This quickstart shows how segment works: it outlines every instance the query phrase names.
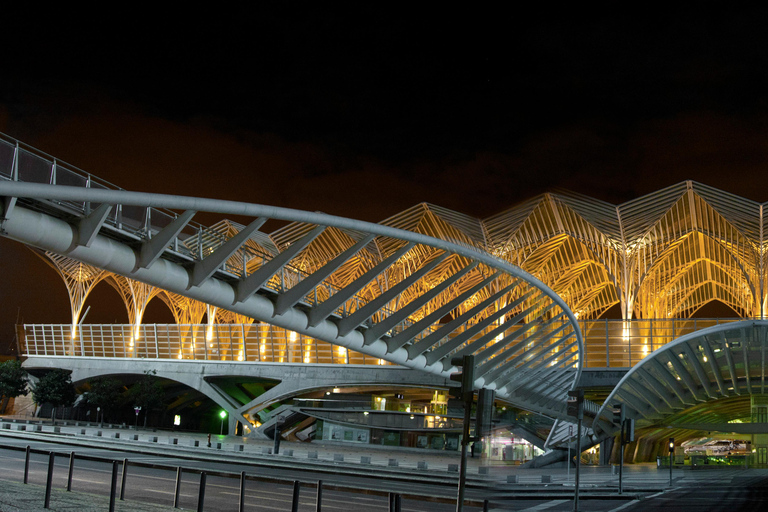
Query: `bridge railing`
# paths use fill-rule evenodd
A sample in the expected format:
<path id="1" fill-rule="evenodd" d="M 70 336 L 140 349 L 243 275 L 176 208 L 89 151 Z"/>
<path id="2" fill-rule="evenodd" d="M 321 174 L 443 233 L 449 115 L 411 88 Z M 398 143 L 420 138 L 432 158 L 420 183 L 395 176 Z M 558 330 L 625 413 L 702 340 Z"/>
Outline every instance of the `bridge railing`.
<path id="1" fill-rule="evenodd" d="M 29 356 L 70 356 L 140 358 L 248 362 L 344 364 L 388 365 L 388 362 L 271 325 L 261 324 L 217 324 L 209 325 L 143 324 L 138 326 L 127 324 L 84 324 L 74 329 L 70 324 L 26 324 L 20 331 L 22 353 Z M 681 336 L 707 327 L 742 320 L 738 318 L 696 319 L 592 320 L 580 321 L 585 344 L 584 368 L 631 368 L 653 351 Z"/>
<path id="2" fill-rule="evenodd" d="M 256 324 L 204 324 L 188 325 L 166 324 L 84 324 L 74 328 L 68 324 L 25 324 L 20 331 L 20 342 L 22 354 L 29 356 L 65 356 L 133 358 L 206 361 L 331 364 L 391 365 L 389 362 L 271 325 L 260 323 Z"/>
<path id="3" fill-rule="evenodd" d="M 584 339 L 585 351 L 584 368 L 627 368 L 632 367 L 653 351 L 686 334 L 702 329 L 721 324 L 744 320 L 740 318 L 722 318 L 716 319 L 694 318 L 690 319 L 658 319 L 626 320 L 588 320 L 579 322 Z"/>

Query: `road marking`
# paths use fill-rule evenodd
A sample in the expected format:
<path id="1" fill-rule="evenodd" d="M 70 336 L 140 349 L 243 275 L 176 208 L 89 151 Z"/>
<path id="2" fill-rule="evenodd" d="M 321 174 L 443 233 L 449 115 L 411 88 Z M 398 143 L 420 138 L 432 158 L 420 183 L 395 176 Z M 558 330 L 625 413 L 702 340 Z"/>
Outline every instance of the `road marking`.
<path id="1" fill-rule="evenodd" d="M 525 511 L 531 512 L 545 510 L 559 505 L 570 501 L 572 500 L 553 500 L 548 502 L 537 505 L 536 506 L 523 509 Z"/>
<path id="2" fill-rule="evenodd" d="M 640 500 L 633 500 L 620 506 L 607 512 L 617 512 L 636 504 L 640 502 Z"/>
<path id="3" fill-rule="evenodd" d="M 156 490 L 154 489 L 142 489 L 142 492 L 151 492 L 158 493 L 162 494 L 175 495 L 175 491 Z M 182 497 L 189 498 L 196 497 L 199 495 L 195 494 L 186 494 L 180 493 L 179 496 Z"/>
<path id="4" fill-rule="evenodd" d="M 276 497 L 266 496 L 262 494 L 252 494 L 253 491 L 246 493 L 245 498 L 265 500 L 283 503 L 291 502 L 292 496 L 290 489 L 287 493 L 273 493 L 267 492 L 267 494 L 273 494 L 277 495 Z M 350 500 L 338 498 L 335 499 L 328 497 L 324 492 L 322 501 L 323 509 L 329 508 L 348 511 Z M 385 507 L 386 497 L 381 497 L 377 500 L 363 496 L 356 496 L 354 503 L 359 506 L 374 507 L 378 506 Z M 311 506 L 315 504 L 315 500 L 309 496 L 302 496 L 300 493 L 300 504 Z M 239 496 L 239 493 L 229 492 L 221 492 L 218 494 L 226 495 Z M 340 508 L 329 504 L 335 502 L 341 503 Z M 371 501 L 374 503 L 365 504 L 366 501 Z M 286 510 L 282 508 L 279 510 Z"/>

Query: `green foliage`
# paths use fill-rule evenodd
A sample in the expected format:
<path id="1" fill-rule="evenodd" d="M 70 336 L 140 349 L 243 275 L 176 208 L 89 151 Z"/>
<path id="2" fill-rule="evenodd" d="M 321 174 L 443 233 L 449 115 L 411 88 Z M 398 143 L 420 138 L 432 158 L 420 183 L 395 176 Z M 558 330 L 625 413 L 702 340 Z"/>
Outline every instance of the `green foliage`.
<path id="1" fill-rule="evenodd" d="M 28 394 L 27 387 L 27 371 L 22 367 L 20 362 L 16 360 L 10 360 L 5 362 L 0 363 L 0 398 L 8 399 Z"/>
<path id="2" fill-rule="evenodd" d="M 40 405 L 46 403 L 52 404 L 54 408 L 71 405 L 74 401 L 76 396 L 75 389 L 71 380 L 71 371 L 59 369 L 54 369 L 45 374 L 32 389 L 32 394 L 34 402 Z"/>
<path id="3" fill-rule="evenodd" d="M 125 388 L 120 380 L 108 377 L 100 377 L 89 380 L 90 389 L 87 394 L 88 403 L 102 408 L 108 414 L 112 413 L 114 409 L 124 404 L 125 400 Z"/>
<path id="4" fill-rule="evenodd" d="M 146 414 L 154 410 L 160 409 L 166 405 L 164 391 L 159 379 L 155 376 L 156 371 L 146 371 L 144 376 L 131 387 L 128 392 L 127 397 L 131 405 L 136 406 L 140 406 Z"/>

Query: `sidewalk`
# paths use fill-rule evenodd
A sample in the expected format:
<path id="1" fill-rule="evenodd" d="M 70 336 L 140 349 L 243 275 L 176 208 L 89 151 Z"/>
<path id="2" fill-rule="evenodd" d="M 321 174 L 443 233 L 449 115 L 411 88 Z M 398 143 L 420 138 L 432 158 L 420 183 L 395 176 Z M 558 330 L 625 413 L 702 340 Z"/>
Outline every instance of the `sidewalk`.
<path id="1" fill-rule="evenodd" d="M 45 487 L 8 481 L 2 481 L 0 488 L 0 512 L 103 512 L 109 509 L 109 497 L 105 496 L 65 491 L 60 489 L 52 489 L 50 501 L 50 508 L 44 509 L 45 493 Z M 119 512 L 167 512 L 183 510 L 134 501 L 120 501 L 116 498 L 115 505 L 115 510 Z"/>

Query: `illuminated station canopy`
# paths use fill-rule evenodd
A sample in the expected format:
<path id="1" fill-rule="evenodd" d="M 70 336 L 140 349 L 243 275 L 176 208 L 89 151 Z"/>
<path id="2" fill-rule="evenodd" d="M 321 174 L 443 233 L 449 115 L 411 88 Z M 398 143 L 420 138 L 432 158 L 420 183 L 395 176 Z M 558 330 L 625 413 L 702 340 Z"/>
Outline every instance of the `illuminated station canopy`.
<path id="1" fill-rule="evenodd" d="M 577 321 L 595 320 L 618 304 L 623 320 L 689 318 L 710 301 L 720 301 L 742 318 L 764 318 L 766 303 L 765 205 L 689 180 L 618 206 L 569 192 L 543 194 L 483 220 L 430 204 L 420 204 L 375 224 L 261 206 L 125 192 L 81 173 L 76 182 L 64 183 L 61 177 L 76 175 L 47 157 L 5 142 L 0 148 L 6 230 L 16 229 L 11 237 L 38 247 L 66 281 L 76 326 L 87 291 L 104 278 L 124 297 L 132 323 L 139 324 L 147 302 L 156 296 L 168 304 L 179 323 L 199 321 L 215 304 L 223 321 L 242 322 L 255 316 L 246 304 L 260 293 L 269 299 L 270 318 L 290 329 L 304 322 L 303 334 L 323 339 L 321 327 L 333 316 L 333 343 L 443 375 L 453 370 L 449 357 L 470 353 L 480 356 L 478 384 L 502 391 L 502 397 L 531 409 L 564 418 L 564 395 L 581 373 L 583 345 Z M 684 376 L 670 359 L 669 374 L 659 375 L 651 384 L 645 376 L 659 369 L 638 369 L 612 399 L 632 401 L 639 381 L 659 392 L 658 403 L 634 404 L 649 422 L 697 401 L 703 403 L 720 395 L 705 386 L 727 391 L 714 373 L 708 377 L 693 366 Z M 14 225 L 15 209 L 29 208 L 39 219 L 51 213 L 53 204 L 71 209 L 68 227 L 61 232 L 75 237 L 66 245 L 33 232 L 31 223 Z M 740 361 L 725 360 L 720 370 L 734 373 L 734 390 L 751 390 L 756 381 L 739 382 L 739 365 L 758 360 L 749 351 L 764 346 L 765 337 L 734 334 L 741 337 Z M 88 246 L 106 232 L 113 248 L 122 243 L 137 260 L 122 273 L 108 268 L 116 261 Z M 190 222 L 196 211 L 253 216 L 251 224 L 243 225 L 226 218 L 207 228 Z M 680 347 L 705 365 L 706 347 L 731 355 L 730 349 L 701 342 Z M 158 261 L 185 270 L 176 284 L 174 271 L 154 279 L 151 266 Z M 270 218 L 283 220 L 283 227 L 266 234 L 258 229 Z M 23 182 L 54 185 L 55 192 L 23 188 Z M 693 389 L 684 393 L 675 383 L 687 376 Z"/>

